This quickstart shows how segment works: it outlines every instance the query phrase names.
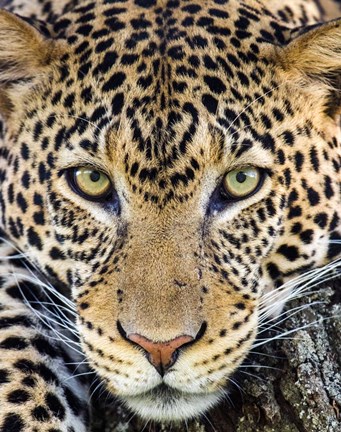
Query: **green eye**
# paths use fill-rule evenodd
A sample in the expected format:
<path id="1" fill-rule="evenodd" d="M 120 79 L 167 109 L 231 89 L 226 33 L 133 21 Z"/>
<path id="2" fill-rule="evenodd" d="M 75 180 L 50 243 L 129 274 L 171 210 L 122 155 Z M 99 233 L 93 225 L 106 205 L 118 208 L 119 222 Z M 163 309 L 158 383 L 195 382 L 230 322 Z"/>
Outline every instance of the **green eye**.
<path id="1" fill-rule="evenodd" d="M 99 201 L 107 198 L 109 194 L 112 190 L 112 185 L 110 180 L 107 175 L 102 172 L 89 167 L 80 167 L 69 170 L 68 180 L 73 190 L 78 194 L 86 199 L 94 201 Z"/>
<path id="2" fill-rule="evenodd" d="M 231 171 L 227 173 L 223 181 L 223 188 L 225 193 L 230 197 L 236 199 L 241 199 L 246 197 L 257 191 L 260 184 L 262 180 L 262 173 L 260 169 L 255 167 L 244 167 L 239 169 Z"/>

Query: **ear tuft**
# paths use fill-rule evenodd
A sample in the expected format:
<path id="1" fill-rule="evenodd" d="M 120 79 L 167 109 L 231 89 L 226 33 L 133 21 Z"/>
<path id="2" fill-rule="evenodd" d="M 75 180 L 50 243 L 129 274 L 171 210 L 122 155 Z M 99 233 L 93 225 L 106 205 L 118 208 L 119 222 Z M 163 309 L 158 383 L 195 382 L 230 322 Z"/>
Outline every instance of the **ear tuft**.
<path id="1" fill-rule="evenodd" d="M 45 38 L 39 31 L 18 16 L 4 10 L 0 10 L 0 82 L 5 83 L 22 79 L 28 79 L 35 76 L 44 70 L 51 60 L 51 56 L 53 41 Z"/>

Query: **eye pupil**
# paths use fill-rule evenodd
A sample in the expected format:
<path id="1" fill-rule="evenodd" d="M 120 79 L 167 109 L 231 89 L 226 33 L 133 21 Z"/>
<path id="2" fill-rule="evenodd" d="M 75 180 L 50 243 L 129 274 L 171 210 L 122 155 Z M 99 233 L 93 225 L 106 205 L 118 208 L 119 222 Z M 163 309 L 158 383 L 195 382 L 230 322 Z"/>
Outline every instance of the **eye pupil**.
<path id="1" fill-rule="evenodd" d="M 91 201 L 104 201 L 108 199 L 112 196 L 113 187 L 108 175 L 101 171 L 85 166 L 79 166 L 81 167 L 71 168 L 66 171 L 66 178 L 73 191 L 82 197 Z"/>
<path id="2" fill-rule="evenodd" d="M 247 175 L 243 172 L 238 172 L 236 175 L 236 179 L 238 182 L 239 183 L 244 183 L 246 181 L 247 177 Z"/>
<path id="3" fill-rule="evenodd" d="M 97 182 L 99 181 L 101 176 L 99 172 L 97 171 L 92 171 L 90 175 L 90 178 L 92 182 Z"/>
<path id="4" fill-rule="evenodd" d="M 257 192 L 257 191 L 261 186 L 264 179 L 264 173 L 261 169 L 254 166 L 246 166 L 238 169 L 232 170 L 227 173 L 224 178 L 222 184 L 222 193 L 224 197 L 235 201 L 244 199 L 248 197 Z"/>

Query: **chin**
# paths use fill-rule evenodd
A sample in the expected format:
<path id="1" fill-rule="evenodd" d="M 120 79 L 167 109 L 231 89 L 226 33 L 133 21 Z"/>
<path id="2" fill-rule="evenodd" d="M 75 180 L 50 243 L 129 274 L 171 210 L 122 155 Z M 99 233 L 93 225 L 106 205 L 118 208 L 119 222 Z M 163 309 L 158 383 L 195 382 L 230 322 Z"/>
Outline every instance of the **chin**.
<path id="1" fill-rule="evenodd" d="M 196 417 L 203 413 L 218 403 L 223 397 L 223 390 L 210 393 L 194 394 L 181 392 L 162 384 L 152 390 L 142 394 L 134 396 L 125 396 L 120 398 L 132 411 L 136 413 L 142 418 L 146 420 L 153 420 L 159 422 L 174 422 L 186 420 Z"/>

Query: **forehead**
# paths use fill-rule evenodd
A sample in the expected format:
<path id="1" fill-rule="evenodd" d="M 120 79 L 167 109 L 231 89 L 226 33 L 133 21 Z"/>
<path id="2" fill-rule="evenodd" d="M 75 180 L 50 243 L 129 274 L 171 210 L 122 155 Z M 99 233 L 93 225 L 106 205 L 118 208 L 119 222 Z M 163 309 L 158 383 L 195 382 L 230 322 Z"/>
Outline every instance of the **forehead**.
<path id="1" fill-rule="evenodd" d="M 151 135 L 158 135 L 162 131 L 172 136 L 176 124 L 186 119 L 193 124 L 189 132 L 193 135 L 195 125 L 201 115 L 207 122 L 213 119 L 226 129 L 242 107 L 267 90 L 264 85 L 270 68 L 266 55 L 269 49 L 269 41 L 273 43 L 282 38 L 284 30 L 262 10 L 235 0 L 225 1 L 219 0 L 194 3 L 185 1 L 130 0 L 118 3 L 105 0 L 84 4 L 63 17 L 55 26 L 58 37 L 67 39 L 69 56 L 60 70 L 62 84 L 71 78 L 68 92 L 82 93 L 80 103 L 84 105 L 105 104 L 112 117 L 124 114 L 133 128 L 135 135 L 140 135 L 139 128 Z M 69 97 L 65 105 L 72 105 L 73 99 Z M 224 105 L 231 109 L 223 111 Z"/>
<path id="2" fill-rule="evenodd" d="M 200 2 L 139 0 L 116 3 L 104 0 L 86 3 L 65 15 L 54 26 L 59 38 L 67 40 L 67 51 L 58 70 L 58 88 L 49 95 L 56 113 L 63 112 L 68 119 L 60 121 L 78 135 L 76 150 L 97 157 L 99 153 L 110 160 L 119 161 L 130 178 L 137 176 L 144 181 L 157 181 L 159 188 L 170 182 L 171 187 L 187 186 L 198 173 L 205 160 L 221 159 L 227 144 L 231 153 L 238 151 L 237 144 L 245 151 L 250 147 L 250 140 L 240 138 L 238 130 L 250 122 L 244 108 L 252 103 L 254 112 L 262 111 L 263 97 L 276 83 L 271 82 L 272 72 L 266 54 L 274 41 L 283 36 L 278 26 L 261 10 L 235 0 L 225 1 L 220 0 Z"/>
<path id="3" fill-rule="evenodd" d="M 71 57 L 78 67 L 78 82 L 93 80 L 104 95 L 122 90 L 126 93 L 115 99 L 118 108 L 125 96 L 133 102 L 135 110 L 142 106 L 151 108 L 144 110 L 152 117 L 156 115 L 151 106 L 161 112 L 179 107 L 179 99 L 192 98 L 201 107 L 215 115 L 221 98 L 239 99 L 240 95 L 235 89 L 252 87 L 254 83 L 259 84 L 259 76 L 267 67 L 259 51 L 281 36 L 280 26 L 271 20 L 263 11 L 251 7 L 239 1 L 208 1 L 197 4 L 185 1 L 159 1 L 138 0 L 124 2 L 117 5 L 107 1 L 92 3 L 78 8 L 55 24 L 60 36 L 66 37 L 71 49 Z"/>

